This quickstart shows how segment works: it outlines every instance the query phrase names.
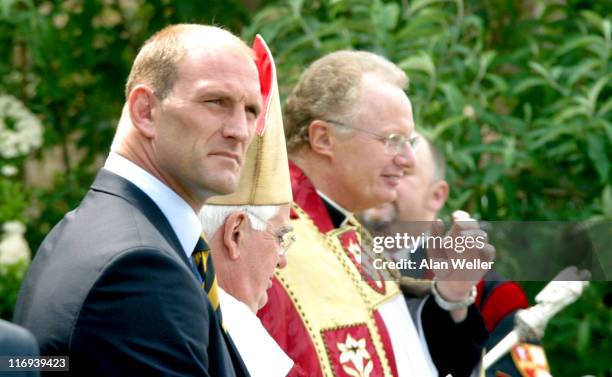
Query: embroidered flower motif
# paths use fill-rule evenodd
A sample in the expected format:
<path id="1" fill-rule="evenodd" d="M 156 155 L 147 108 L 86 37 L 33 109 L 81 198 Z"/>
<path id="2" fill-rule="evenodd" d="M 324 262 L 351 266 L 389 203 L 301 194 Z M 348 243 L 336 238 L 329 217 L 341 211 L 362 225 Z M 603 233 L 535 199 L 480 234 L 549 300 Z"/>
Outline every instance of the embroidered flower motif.
<path id="1" fill-rule="evenodd" d="M 344 371 L 351 376 L 356 377 L 369 377 L 373 369 L 373 363 L 370 355 L 366 348 L 366 339 L 363 338 L 356 341 L 350 334 L 348 334 L 344 343 L 336 343 L 340 353 L 341 351 L 339 361 Z"/>

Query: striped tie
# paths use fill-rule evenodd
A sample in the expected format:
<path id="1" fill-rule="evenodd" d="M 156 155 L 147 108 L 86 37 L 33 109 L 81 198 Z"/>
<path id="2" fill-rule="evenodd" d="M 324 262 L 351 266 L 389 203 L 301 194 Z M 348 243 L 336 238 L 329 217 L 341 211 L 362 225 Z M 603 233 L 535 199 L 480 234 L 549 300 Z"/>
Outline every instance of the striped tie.
<path id="1" fill-rule="evenodd" d="M 197 270 L 202 280 L 201 284 L 202 288 L 206 291 L 212 306 L 215 311 L 220 322 L 221 322 L 221 312 L 219 302 L 217 278 L 215 272 L 212 258 L 210 254 L 210 250 L 204 239 L 200 237 L 195 247 L 193 254 L 192 253 L 196 266 Z"/>

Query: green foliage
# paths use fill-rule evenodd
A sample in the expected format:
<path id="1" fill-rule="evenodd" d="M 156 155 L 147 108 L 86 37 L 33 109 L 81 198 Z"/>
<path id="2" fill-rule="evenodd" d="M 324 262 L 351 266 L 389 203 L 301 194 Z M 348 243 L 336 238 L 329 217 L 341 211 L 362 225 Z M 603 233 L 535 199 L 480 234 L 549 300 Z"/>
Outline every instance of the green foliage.
<path id="1" fill-rule="evenodd" d="M 418 126 L 440 146 L 449 160 L 448 178 L 452 187 L 448 208 L 463 208 L 486 220 L 538 220 L 587 219 L 598 221 L 612 218 L 612 175 L 610 163 L 612 143 L 611 1 L 419 0 L 323 0 L 313 1 L 293 0 L 263 1 L 264 6 L 250 17 L 242 1 L 208 1 L 204 4 L 174 0 L 48 0 L 0 0 L 0 93 L 9 93 L 22 101 L 45 125 L 43 149 L 34 153 L 35 167 L 25 168 L 25 157 L 0 160 L 0 168 L 13 164 L 19 173 L 0 180 L 0 223 L 16 219 L 28 224 L 27 238 L 33 251 L 68 210 L 77 206 L 106 155 L 123 102 L 123 86 L 136 50 L 151 33 L 172 22 L 219 23 L 251 40 L 255 33 L 261 33 L 269 43 L 278 65 L 281 95 L 287 95 L 306 66 L 323 54 L 345 48 L 369 50 L 384 55 L 408 72 L 411 83 L 409 90 Z M 553 320 L 544 340 L 555 375 L 611 374 L 606 358 L 610 353 L 610 310 L 600 303 L 611 287 L 607 284 L 593 284 L 582 299 Z M 17 271 L 0 280 L 0 317 L 9 318 L 20 276 Z M 49 176 L 40 183 L 37 176 Z"/>
<path id="2" fill-rule="evenodd" d="M 12 316 L 13 309 L 15 305 L 20 285 L 28 266 L 28 262 L 23 260 L 22 260 L 17 263 L 8 265 L 0 265 L 0 291 L 0 318 L 4 318 L 10 320 Z"/>
<path id="3" fill-rule="evenodd" d="M 27 208 L 26 196 L 23 190 L 23 186 L 17 182 L 12 182 L 7 179 L 0 179 L 0 224 L 10 220 L 17 220 L 24 221 L 24 213 Z"/>
<path id="4" fill-rule="evenodd" d="M 262 34 L 272 47 L 279 68 L 282 94 L 287 95 L 307 65 L 323 54 L 344 48 L 368 50 L 384 55 L 404 69 L 412 80 L 409 94 L 413 103 L 417 125 L 441 147 L 449 160 L 448 177 L 452 187 L 449 208 L 463 208 L 486 220 L 509 219 L 552 220 L 600 217 L 611 212 L 601 204 L 612 180 L 609 161 L 612 148 L 612 74 L 610 65 L 611 33 L 610 5 L 580 3 L 572 7 L 544 1 L 533 4 L 502 0 L 489 2 L 424 0 L 408 2 L 358 1 L 335 0 L 314 2 L 284 1 L 267 7 L 256 14 L 251 25 L 243 31 L 247 40 L 257 32 Z"/>

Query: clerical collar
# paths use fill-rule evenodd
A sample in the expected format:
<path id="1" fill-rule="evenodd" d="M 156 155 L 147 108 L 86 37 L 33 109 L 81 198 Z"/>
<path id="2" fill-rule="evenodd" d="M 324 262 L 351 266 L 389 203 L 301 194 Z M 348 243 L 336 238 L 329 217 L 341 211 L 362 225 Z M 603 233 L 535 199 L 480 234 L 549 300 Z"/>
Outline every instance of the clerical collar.
<path id="1" fill-rule="evenodd" d="M 352 213 L 342 207 L 320 191 L 316 190 L 317 194 L 321 197 L 330 215 L 331 220 L 335 228 L 338 228 L 345 225 L 348 221 L 353 215 Z"/>

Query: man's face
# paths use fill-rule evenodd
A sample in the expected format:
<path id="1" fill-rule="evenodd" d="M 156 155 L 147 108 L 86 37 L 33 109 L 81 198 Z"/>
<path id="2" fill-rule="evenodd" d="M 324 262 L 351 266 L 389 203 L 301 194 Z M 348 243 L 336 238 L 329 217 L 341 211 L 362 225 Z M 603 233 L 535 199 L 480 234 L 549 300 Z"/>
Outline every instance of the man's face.
<path id="1" fill-rule="evenodd" d="M 435 219 L 435 213 L 430 210 L 431 191 L 432 177 L 434 166 L 430 152 L 425 141 L 421 140 L 421 142 L 415 153 L 417 162 L 415 166 L 407 170 L 406 176 L 402 180 L 397 188 L 397 196 L 396 203 L 398 211 L 398 220 L 403 222 L 414 221 L 431 221 Z"/>
<path id="2" fill-rule="evenodd" d="M 253 230 L 246 232 L 244 240 L 239 246 L 240 258 L 236 267 L 240 270 L 239 275 L 242 279 L 239 292 L 231 292 L 235 297 L 246 304 L 255 312 L 265 305 L 268 299 L 267 291 L 271 286 L 275 268 L 285 268 L 287 261 L 285 256 L 280 256 L 281 249 L 277 238 L 290 230 L 289 219 L 289 205 L 285 205 L 280 208 L 278 213 L 269 220 L 267 229 L 263 231 Z"/>
<path id="3" fill-rule="evenodd" d="M 398 155 L 390 155 L 385 152 L 385 143 L 358 130 L 349 136 L 339 135 L 333 162 L 338 184 L 341 190 L 346 193 L 346 202 L 351 207 L 346 210 L 357 211 L 378 206 L 395 199 L 397 186 L 406 169 L 414 166 L 415 161 L 412 148 L 406 145 Z M 359 110 L 352 126 L 382 135 L 399 134 L 407 138 L 412 136 L 414 125 L 410 101 L 401 89 L 387 83 L 376 77 L 365 75 L 362 82 L 361 100 L 356 105 Z"/>
<path id="4" fill-rule="evenodd" d="M 232 193 L 237 187 L 246 151 L 254 134 L 256 118 L 261 108 L 261 99 L 258 75 L 253 59 L 244 52 L 237 50 L 222 50 L 216 49 L 205 51 L 202 47 L 189 48 L 186 55 L 178 64 L 178 77 L 170 93 L 157 108 L 156 134 L 153 143 L 153 157 L 160 170 L 159 174 L 182 196 L 195 203 L 203 202 L 209 195 Z"/>

